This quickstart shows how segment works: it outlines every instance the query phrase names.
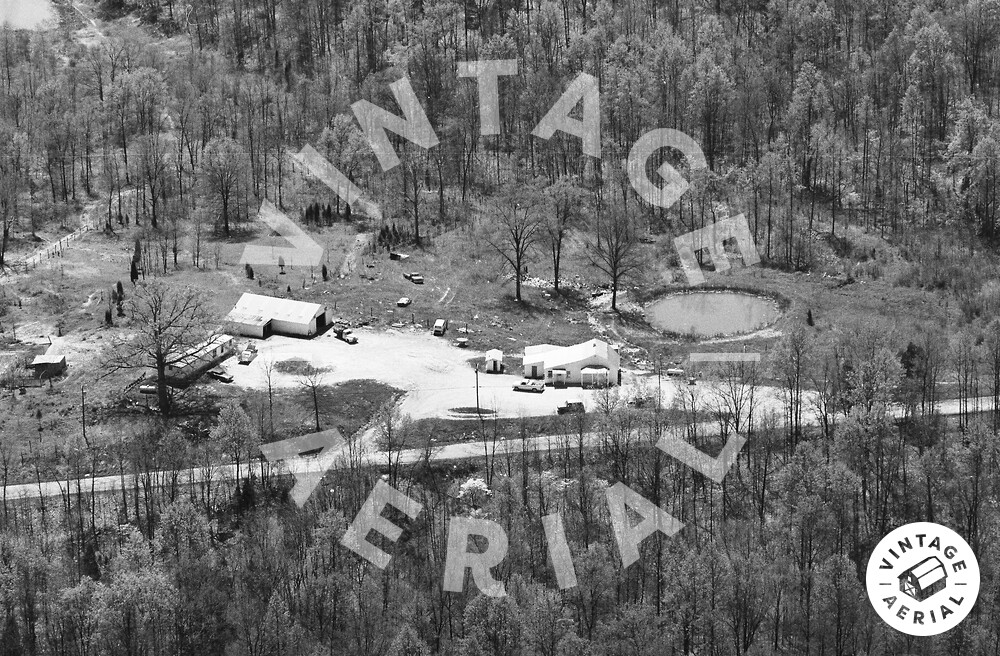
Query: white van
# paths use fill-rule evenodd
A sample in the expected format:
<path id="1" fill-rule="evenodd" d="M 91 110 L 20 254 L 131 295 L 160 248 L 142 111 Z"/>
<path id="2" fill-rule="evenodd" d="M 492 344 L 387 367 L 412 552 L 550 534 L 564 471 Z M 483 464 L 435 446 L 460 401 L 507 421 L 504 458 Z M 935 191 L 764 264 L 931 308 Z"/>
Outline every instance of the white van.
<path id="1" fill-rule="evenodd" d="M 669 377 L 682 376 L 686 375 L 684 369 L 678 368 L 668 368 L 665 373 Z"/>
<path id="2" fill-rule="evenodd" d="M 433 335 L 438 336 L 442 336 L 445 334 L 447 327 L 447 319 L 437 319 L 434 324 L 433 331 Z"/>

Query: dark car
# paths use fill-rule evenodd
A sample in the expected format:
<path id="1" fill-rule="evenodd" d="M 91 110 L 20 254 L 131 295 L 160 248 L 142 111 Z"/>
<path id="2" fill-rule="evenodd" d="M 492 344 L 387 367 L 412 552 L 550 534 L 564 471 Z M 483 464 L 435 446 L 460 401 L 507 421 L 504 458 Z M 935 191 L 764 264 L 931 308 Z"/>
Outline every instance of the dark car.
<path id="1" fill-rule="evenodd" d="M 208 375 L 212 378 L 221 382 L 226 383 L 232 383 L 234 379 L 232 375 L 227 373 L 226 371 L 220 368 L 216 368 L 208 371 Z"/>
<path id="2" fill-rule="evenodd" d="M 584 413 L 585 411 L 584 405 L 582 401 L 567 401 L 557 407 L 557 414 L 569 414 Z"/>

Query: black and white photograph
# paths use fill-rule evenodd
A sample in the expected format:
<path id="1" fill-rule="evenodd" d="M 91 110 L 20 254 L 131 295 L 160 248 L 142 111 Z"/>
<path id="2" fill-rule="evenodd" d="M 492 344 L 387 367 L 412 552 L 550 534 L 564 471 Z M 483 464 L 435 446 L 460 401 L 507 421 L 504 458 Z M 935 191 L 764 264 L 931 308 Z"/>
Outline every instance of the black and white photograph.
<path id="1" fill-rule="evenodd" d="M 0 0 L 0 656 L 1000 656 L 1000 0 Z"/>

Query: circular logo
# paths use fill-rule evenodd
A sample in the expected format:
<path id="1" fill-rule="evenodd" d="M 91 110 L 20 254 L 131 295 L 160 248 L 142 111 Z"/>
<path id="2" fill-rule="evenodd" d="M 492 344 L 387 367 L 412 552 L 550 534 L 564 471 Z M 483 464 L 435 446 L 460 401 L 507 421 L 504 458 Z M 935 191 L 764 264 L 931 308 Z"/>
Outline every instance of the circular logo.
<path id="1" fill-rule="evenodd" d="M 953 628 L 969 614 L 978 596 L 980 584 L 980 570 L 976 556 L 966 541 L 953 530 L 935 523 L 917 522 L 896 528 L 881 540 L 870 557 L 867 569 L 866 584 L 869 599 L 879 616 L 888 624 L 899 631 L 916 636 L 930 636 L 940 634 Z"/>

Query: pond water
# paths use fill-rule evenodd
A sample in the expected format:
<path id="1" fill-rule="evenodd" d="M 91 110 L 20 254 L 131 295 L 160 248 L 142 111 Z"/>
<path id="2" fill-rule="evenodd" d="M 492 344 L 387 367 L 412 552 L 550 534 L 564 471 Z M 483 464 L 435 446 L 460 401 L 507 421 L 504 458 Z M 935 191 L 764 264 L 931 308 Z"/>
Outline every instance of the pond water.
<path id="1" fill-rule="evenodd" d="M 0 0 L 0 25 L 6 25 L 15 29 L 26 29 L 33 30 L 43 27 L 43 23 L 51 23 L 57 21 L 57 16 L 49 0 Z"/>
<path id="2" fill-rule="evenodd" d="M 647 318 L 652 326 L 660 330 L 681 334 L 692 334 L 703 337 L 744 333 L 760 329 L 775 321 L 780 313 L 776 303 L 771 299 L 735 292 L 696 292 L 669 295 L 651 304 L 646 311 Z"/>

